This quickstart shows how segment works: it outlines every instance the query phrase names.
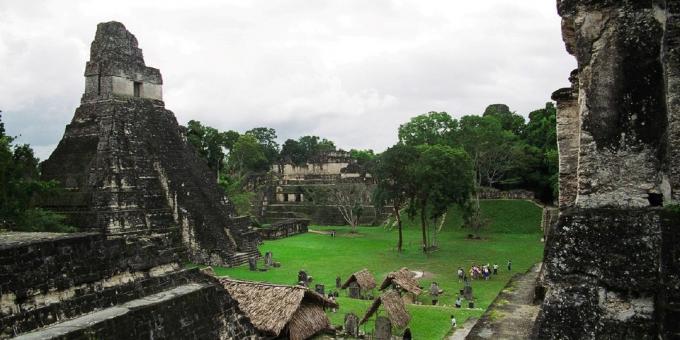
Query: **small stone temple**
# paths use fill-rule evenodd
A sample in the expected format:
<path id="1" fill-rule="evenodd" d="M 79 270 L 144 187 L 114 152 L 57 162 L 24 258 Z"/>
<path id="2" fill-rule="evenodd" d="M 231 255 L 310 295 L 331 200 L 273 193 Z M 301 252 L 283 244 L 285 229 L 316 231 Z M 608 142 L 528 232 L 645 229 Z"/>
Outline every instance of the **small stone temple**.
<path id="1" fill-rule="evenodd" d="M 271 166 L 273 175 L 268 184 L 261 187 L 261 202 L 260 217 L 263 221 L 272 222 L 294 218 L 301 218 L 310 219 L 312 224 L 331 225 L 343 225 L 347 223 L 336 205 L 325 202 L 315 202 L 316 193 L 330 186 L 364 185 L 370 188 L 373 184 L 371 174 L 345 151 L 334 151 L 318 154 L 306 164 L 294 164 L 288 161 Z M 365 224 L 382 223 L 389 215 L 383 209 L 376 210 L 370 199 L 363 202 L 364 212 L 360 218 L 360 223 Z"/>
<path id="2" fill-rule="evenodd" d="M 557 0 L 558 10 L 562 20 L 562 32 L 567 51 L 576 57 L 578 68 L 571 75 L 571 86 L 554 92 L 553 98 L 557 103 L 557 133 L 559 153 L 559 214 L 548 235 L 538 292 L 545 296 L 534 329 L 534 337 L 540 339 L 680 339 L 680 214 L 677 207 L 680 202 L 680 0 Z"/>
<path id="3" fill-rule="evenodd" d="M 110 22 L 99 25 L 91 48 L 90 59 L 85 66 L 85 91 L 71 123 L 66 126 L 64 136 L 51 156 L 42 165 L 42 179 L 59 181 L 66 189 L 63 194 L 42 204 L 46 208 L 67 215 L 69 223 L 83 230 L 102 232 L 109 237 L 137 236 L 164 243 L 182 253 L 185 258 L 193 262 L 213 265 L 228 266 L 244 263 L 248 257 L 257 256 L 258 234 L 250 227 L 250 219 L 236 216 L 234 207 L 218 186 L 207 165 L 187 142 L 184 132 L 171 111 L 165 109 L 162 99 L 162 78 L 158 69 L 146 66 L 136 38 L 120 23 Z"/>

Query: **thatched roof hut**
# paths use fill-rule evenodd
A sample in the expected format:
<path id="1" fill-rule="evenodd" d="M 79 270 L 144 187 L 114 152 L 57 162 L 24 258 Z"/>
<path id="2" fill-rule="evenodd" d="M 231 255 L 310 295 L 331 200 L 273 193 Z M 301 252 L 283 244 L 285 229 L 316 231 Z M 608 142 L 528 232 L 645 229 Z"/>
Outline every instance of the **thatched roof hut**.
<path id="1" fill-rule="evenodd" d="M 322 330 L 330 328 L 330 322 L 324 311 L 324 307 L 338 307 L 337 303 L 329 300 L 323 296 L 302 286 L 291 286 L 236 280 L 224 278 L 219 281 L 238 303 L 240 308 L 250 319 L 255 328 L 264 335 L 276 337 L 286 335 L 291 340 L 302 340 L 310 337 Z"/>
<path id="2" fill-rule="evenodd" d="M 384 292 L 380 297 L 376 299 L 368 310 L 363 318 L 359 323 L 362 324 L 369 320 L 378 310 L 381 304 L 383 305 L 388 317 L 392 323 L 394 325 L 400 328 L 403 328 L 407 326 L 411 318 L 406 310 L 405 305 L 398 292 L 391 289 Z"/>
<path id="3" fill-rule="evenodd" d="M 393 285 L 393 284 L 399 288 L 411 293 L 418 295 L 423 291 L 419 286 L 414 273 L 410 271 L 405 267 L 404 267 L 399 270 L 394 272 L 390 272 L 382 283 L 380 289 L 380 290 L 384 290 L 389 287 Z"/>
<path id="4" fill-rule="evenodd" d="M 367 290 L 371 290 L 377 286 L 376 282 L 372 274 L 365 268 L 360 271 L 356 272 L 350 276 L 347 280 L 341 287 L 342 289 L 346 289 L 351 283 L 356 281 L 361 289 Z"/>

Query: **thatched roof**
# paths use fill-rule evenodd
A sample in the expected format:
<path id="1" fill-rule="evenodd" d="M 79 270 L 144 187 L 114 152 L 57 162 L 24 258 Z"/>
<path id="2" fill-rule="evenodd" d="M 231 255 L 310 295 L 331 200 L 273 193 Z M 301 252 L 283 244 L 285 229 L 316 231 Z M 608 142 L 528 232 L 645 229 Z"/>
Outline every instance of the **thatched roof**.
<path id="1" fill-rule="evenodd" d="M 381 304 L 383 304 L 388 317 L 394 326 L 402 328 L 407 326 L 411 318 L 406 310 L 405 305 L 398 292 L 391 289 L 384 292 L 380 297 L 375 300 L 359 324 L 362 324 L 369 320 L 372 315 L 376 313 Z"/>
<path id="2" fill-rule="evenodd" d="M 359 285 L 361 289 L 369 290 L 375 288 L 377 284 L 372 274 L 365 268 L 355 273 L 350 276 L 347 280 L 341 287 L 343 289 L 347 288 L 351 282 L 356 281 Z"/>
<path id="3" fill-rule="evenodd" d="M 419 286 L 417 280 L 414 278 L 415 274 L 407 269 L 405 266 L 398 271 L 392 272 L 389 273 L 381 285 L 380 290 L 384 290 L 394 283 L 402 289 L 415 294 L 418 295 L 423 291 Z"/>
<path id="4" fill-rule="evenodd" d="M 261 332 L 277 337 L 287 325 L 289 325 L 290 339 L 304 339 L 331 325 L 322 307 L 338 307 L 337 303 L 329 300 L 317 293 L 301 286 L 290 286 L 237 280 L 222 278 L 220 282 L 234 299 L 239 303 L 239 307 L 250 319 L 252 324 Z"/>
<path id="5" fill-rule="evenodd" d="M 330 322 L 322 307 L 318 305 L 303 302 L 292 317 L 289 324 L 289 340 L 303 340 L 308 338 L 319 332 L 321 330 L 331 327 Z"/>

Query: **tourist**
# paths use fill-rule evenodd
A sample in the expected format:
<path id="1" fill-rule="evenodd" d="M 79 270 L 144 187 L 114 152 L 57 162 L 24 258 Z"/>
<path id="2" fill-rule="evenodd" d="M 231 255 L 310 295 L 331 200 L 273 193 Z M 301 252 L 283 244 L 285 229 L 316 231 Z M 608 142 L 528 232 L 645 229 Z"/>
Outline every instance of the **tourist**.
<path id="1" fill-rule="evenodd" d="M 430 294 L 432 297 L 432 305 L 436 305 L 438 301 L 438 295 L 442 292 L 440 288 L 438 286 L 437 282 L 432 282 L 430 288 Z"/>
<path id="2" fill-rule="evenodd" d="M 458 295 L 456 300 L 455 303 L 456 308 L 461 308 L 462 306 L 462 299 L 460 295 Z"/>
<path id="3" fill-rule="evenodd" d="M 495 262 L 493 265 L 493 274 L 496 275 L 498 274 L 498 266 Z"/>
<path id="4" fill-rule="evenodd" d="M 510 260 L 509 259 L 507 265 L 508 271 L 511 271 L 512 265 L 512 261 Z"/>
<path id="5" fill-rule="evenodd" d="M 456 319 L 454 315 L 451 315 L 451 326 L 454 330 L 457 326 L 457 322 Z"/>
<path id="6" fill-rule="evenodd" d="M 463 279 L 465 274 L 463 268 L 461 267 L 459 267 L 457 272 L 458 278 L 458 282 L 460 283 Z"/>
<path id="7" fill-rule="evenodd" d="M 484 280 L 488 280 L 490 275 L 490 273 L 488 267 L 484 266 L 482 271 L 484 279 Z"/>

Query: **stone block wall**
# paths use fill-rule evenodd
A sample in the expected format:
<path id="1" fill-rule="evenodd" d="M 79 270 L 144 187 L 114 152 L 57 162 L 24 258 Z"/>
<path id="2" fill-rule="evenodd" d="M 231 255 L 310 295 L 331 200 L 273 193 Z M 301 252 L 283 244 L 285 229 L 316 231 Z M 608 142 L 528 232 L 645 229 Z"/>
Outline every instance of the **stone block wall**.
<path id="1" fill-rule="evenodd" d="M 32 331 L 78 318 L 97 311 L 115 312 L 123 304 L 143 304 L 145 297 L 188 285 L 200 284 L 202 289 L 189 292 L 184 296 L 151 306 L 143 313 L 116 314 L 103 323 L 93 323 L 87 327 L 74 327 L 78 331 L 62 338 L 76 338 L 86 336 L 116 338 L 113 334 L 135 335 L 126 338 L 143 338 L 145 334 L 155 333 L 157 337 L 173 337 L 180 334 L 196 334 L 191 338 L 225 338 L 212 334 L 220 329 L 237 334 L 250 329 L 235 303 L 214 280 L 195 269 L 185 270 L 180 267 L 178 254 L 158 239 L 109 238 L 97 233 L 59 234 L 27 233 L 2 233 L 0 239 L 0 338 Z M 173 325 L 179 319 L 184 320 Z"/>
<path id="2" fill-rule="evenodd" d="M 269 226 L 259 228 L 258 231 L 260 235 L 263 240 L 270 240 L 279 239 L 291 236 L 308 232 L 308 226 L 310 221 L 305 219 L 292 219 L 290 220 L 285 220 L 273 223 Z"/>
<path id="3" fill-rule="evenodd" d="M 558 220 L 546 242 L 542 279 L 547 289 L 533 335 L 540 339 L 668 339 L 680 337 L 680 329 L 676 324 L 680 316 L 678 238 L 680 215 L 672 205 L 678 203 L 677 154 L 679 129 L 677 108 L 680 30 L 677 20 L 680 6 L 676 1 L 653 0 L 557 0 L 562 21 L 563 36 L 568 52 L 576 57 L 579 67 L 572 75 L 572 87 L 557 91 L 553 96 L 558 103 L 558 140 L 560 156 L 560 210 Z"/>

